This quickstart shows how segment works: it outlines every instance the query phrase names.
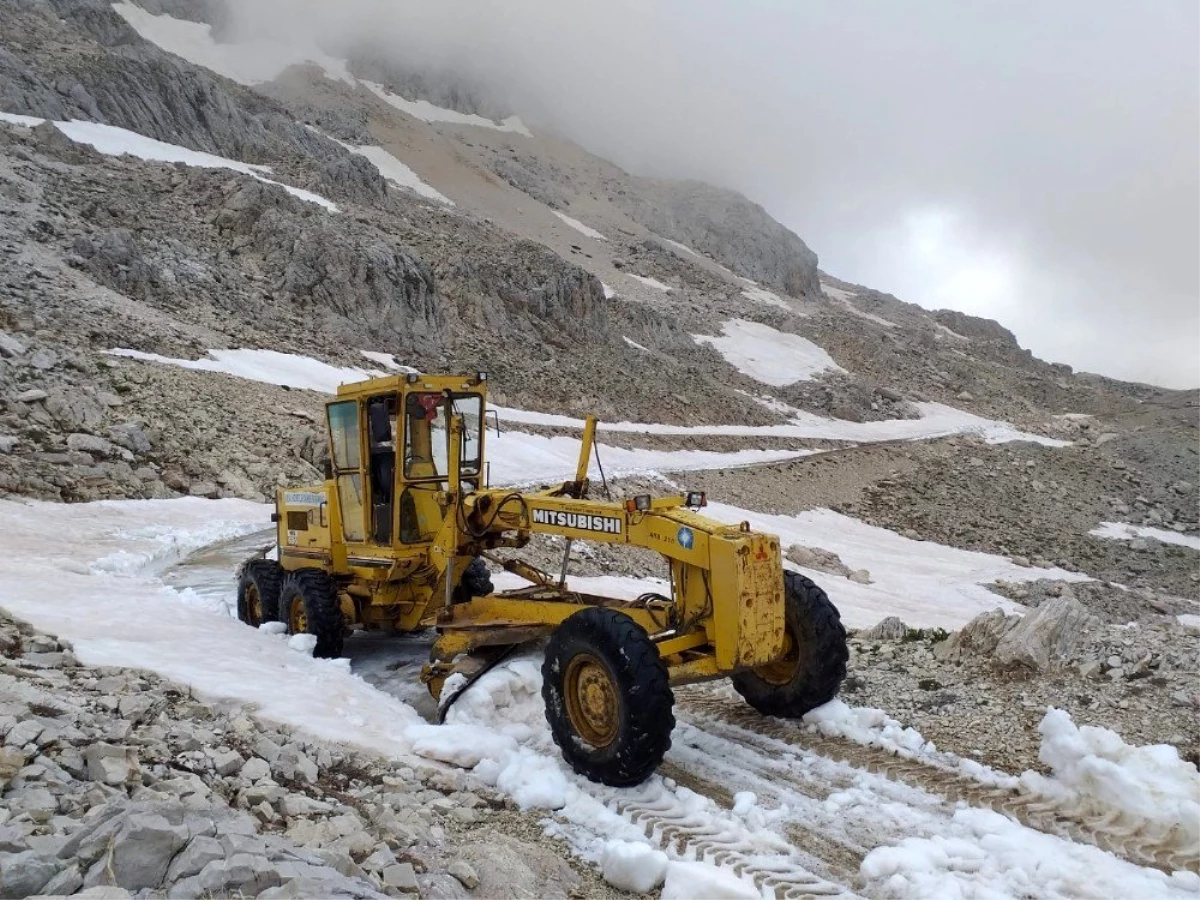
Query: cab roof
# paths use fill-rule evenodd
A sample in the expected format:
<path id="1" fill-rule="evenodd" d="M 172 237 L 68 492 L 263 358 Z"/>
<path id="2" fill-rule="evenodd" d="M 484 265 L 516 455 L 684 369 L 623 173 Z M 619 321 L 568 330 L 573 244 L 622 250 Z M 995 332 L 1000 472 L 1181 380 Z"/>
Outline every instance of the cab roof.
<path id="1" fill-rule="evenodd" d="M 339 399 L 358 398 L 383 393 L 392 393 L 406 390 L 415 391 L 440 391 L 448 389 L 457 392 L 487 393 L 486 373 L 452 374 L 401 373 L 340 384 L 335 395 Z"/>

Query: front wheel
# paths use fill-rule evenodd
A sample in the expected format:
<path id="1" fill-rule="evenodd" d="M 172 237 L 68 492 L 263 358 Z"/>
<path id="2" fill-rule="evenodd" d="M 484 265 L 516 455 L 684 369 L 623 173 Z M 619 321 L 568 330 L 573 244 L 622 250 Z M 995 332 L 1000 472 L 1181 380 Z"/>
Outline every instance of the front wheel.
<path id="1" fill-rule="evenodd" d="M 803 575 L 785 571 L 785 648 L 783 656 L 777 661 L 735 674 L 731 679 L 733 686 L 751 706 L 763 714 L 785 718 L 798 718 L 833 699 L 837 695 L 845 675 L 849 655 L 845 630 L 838 611 L 822 589 Z"/>
<path id="2" fill-rule="evenodd" d="M 287 626 L 287 634 L 313 634 L 317 639 L 312 656 L 319 658 L 337 658 L 343 653 L 344 623 L 334 583 L 328 574 L 318 569 L 300 569 L 288 573 L 283 583 L 280 595 L 280 618 Z"/>
<path id="3" fill-rule="evenodd" d="M 674 724 L 673 699 L 666 668 L 644 628 L 617 610 L 591 607 L 569 616 L 550 637 L 542 669 L 546 714 L 554 740 L 572 769 L 593 781 L 619 787 L 635 786 L 648 778 L 659 765 L 670 746 Z"/>

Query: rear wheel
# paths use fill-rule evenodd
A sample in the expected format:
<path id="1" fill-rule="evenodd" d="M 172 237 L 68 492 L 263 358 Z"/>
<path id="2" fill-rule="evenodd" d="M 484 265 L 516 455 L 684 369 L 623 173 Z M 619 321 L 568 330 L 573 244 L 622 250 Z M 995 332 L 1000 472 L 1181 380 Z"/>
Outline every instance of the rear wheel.
<path id="1" fill-rule="evenodd" d="M 279 617 L 279 603 L 283 573 L 281 567 L 275 561 L 264 559 L 253 559 L 246 562 L 239 573 L 237 597 L 237 613 L 239 620 L 254 627 L 264 623 L 277 621 Z"/>
<path id="2" fill-rule="evenodd" d="M 809 579 L 797 573 L 785 572 L 785 653 L 775 662 L 733 675 L 731 680 L 734 687 L 750 705 L 763 714 L 787 718 L 797 718 L 835 698 L 845 677 L 848 657 L 846 634 L 838 611 L 822 589 Z"/>
<path id="3" fill-rule="evenodd" d="M 289 634 L 312 634 L 318 639 L 312 655 L 319 658 L 335 658 L 341 655 L 343 647 L 344 623 L 334 583 L 326 572 L 316 569 L 301 569 L 288 573 L 284 580 L 280 595 L 280 620 L 285 623 Z"/>
<path id="4" fill-rule="evenodd" d="M 669 748 L 674 725 L 673 702 L 667 671 L 654 644 L 640 625 L 616 610 L 592 607 L 573 614 L 558 627 L 549 640 L 543 665 L 543 695 L 548 720 L 554 740 L 572 769 L 593 781 L 620 787 L 638 785 L 653 773 Z"/>

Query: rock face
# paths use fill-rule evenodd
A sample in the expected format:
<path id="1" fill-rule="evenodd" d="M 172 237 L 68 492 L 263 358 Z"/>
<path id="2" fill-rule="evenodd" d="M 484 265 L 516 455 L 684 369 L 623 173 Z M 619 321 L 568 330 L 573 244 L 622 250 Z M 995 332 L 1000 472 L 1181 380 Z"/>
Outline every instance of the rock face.
<path id="1" fill-rule="evenodd" d="M 612 199 L 632 218 L 658 234 L 684 244 L 701 253 L 707 253 L 739 274 L 794 296 L 819 296 L 820 289 L 816 254 L 798 237 L 768 215 L 763 208 L 737 193 L 699 182 L 639 178 L 634 191 L 616 193 Z"/>

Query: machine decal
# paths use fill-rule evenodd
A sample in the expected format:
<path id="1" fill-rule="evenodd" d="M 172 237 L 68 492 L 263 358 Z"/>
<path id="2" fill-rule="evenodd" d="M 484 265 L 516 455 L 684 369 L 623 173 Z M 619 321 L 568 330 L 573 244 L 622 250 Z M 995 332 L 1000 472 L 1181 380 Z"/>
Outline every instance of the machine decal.
<path id="1" fill-rule="evenodd" d="M 326 502 L 326 498 L 323 492 L 289 491 L 284 493 L 284 504 L 291 506 L 295 505 L 298 506 L 302 505 L 319 506 Z"/>
<path id="2" fill-rule="evenodd" d="M 615 517 L 578 513 L 572 513 L 536 508 L 531 511 L 533 524 L 544 525 L 618 535 L 622 533 L 622 519 Z"/>
<path id="3" fill-rule="evenodd" d="M 689 550 L 693 548 L 695 540 L 693 531 L 689 527 L 683 526 L 678 530 L 677 539 L 681 547 Z"/>

